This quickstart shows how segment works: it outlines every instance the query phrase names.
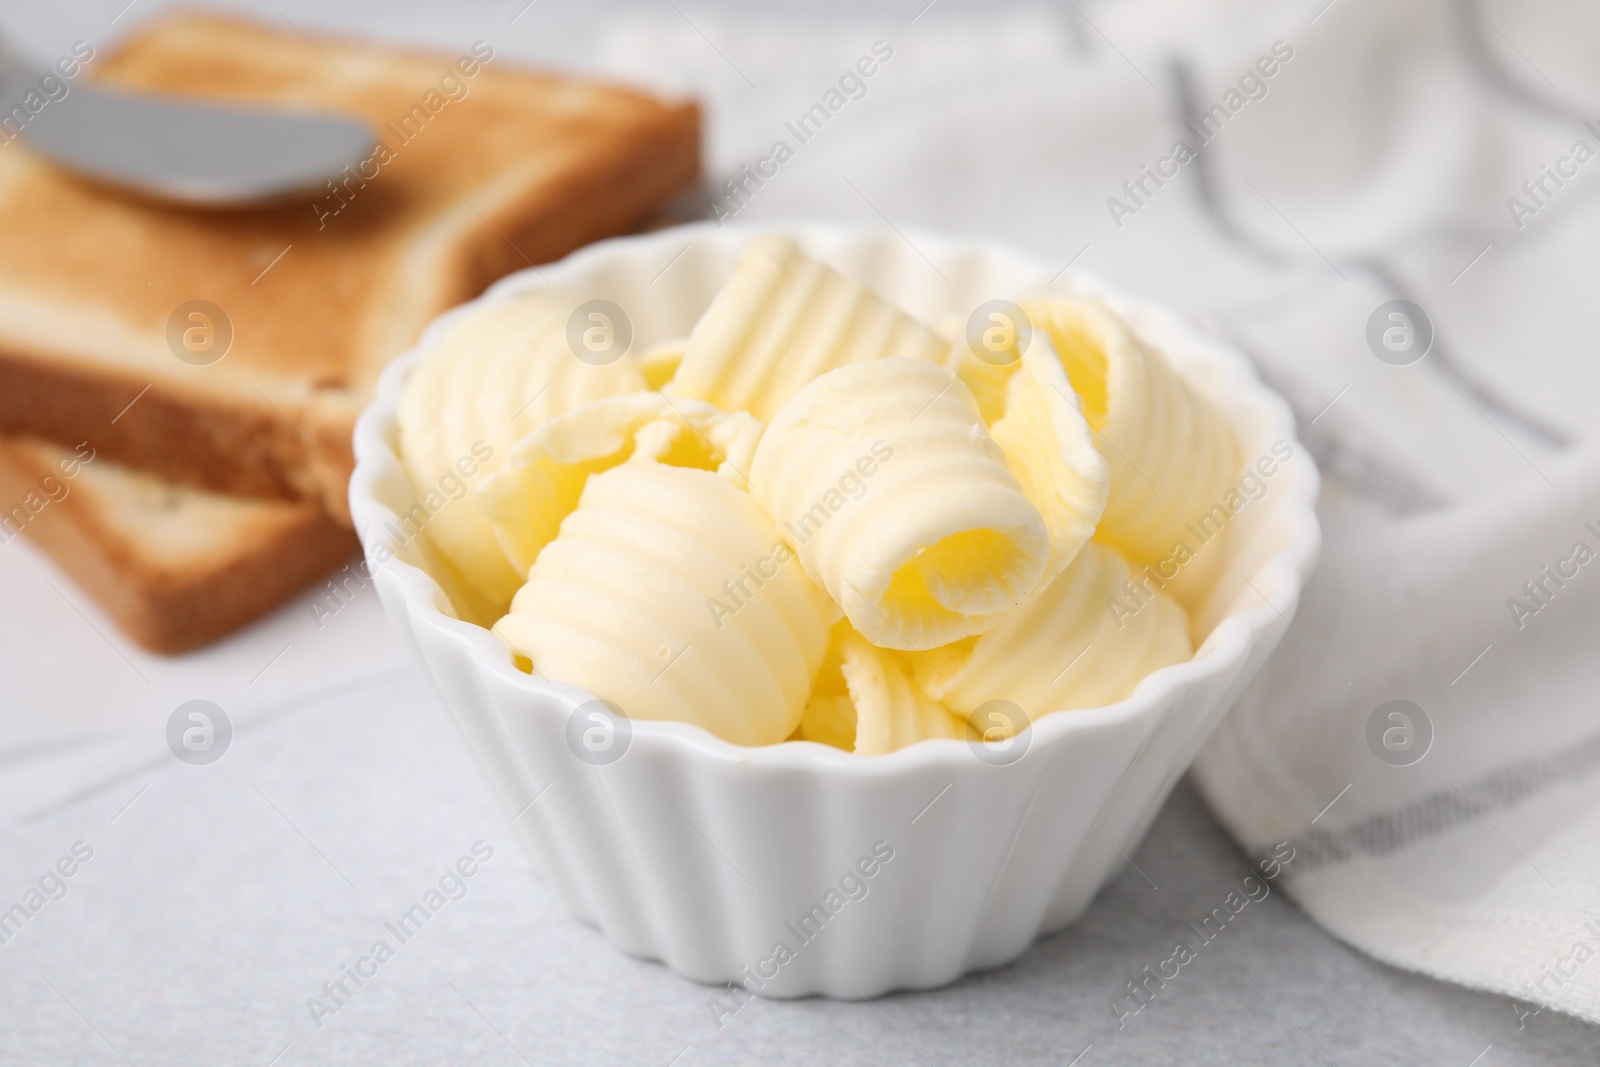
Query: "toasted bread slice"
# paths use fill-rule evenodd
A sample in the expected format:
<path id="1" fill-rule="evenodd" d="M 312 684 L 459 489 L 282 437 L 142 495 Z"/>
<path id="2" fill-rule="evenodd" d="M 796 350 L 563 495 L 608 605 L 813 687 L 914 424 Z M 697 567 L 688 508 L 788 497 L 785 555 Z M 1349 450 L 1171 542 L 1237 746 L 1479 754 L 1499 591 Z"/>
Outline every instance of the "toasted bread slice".
<path id="1" fill-rule="evenodd" d="M 99 602 L 129 636 L 154 652 L 178 653 L 209 642 L 259 617 L 348 558 L 357 545 L 354 535 L 311 503 L 232 497 L 166 483 L 151 475 L 121 467 L 84 445 L 75 451 L 27 438 L 0 439 L 0 526 L 0 547 L 24 533 Z"/>
<path id="2" fill-rule="evenodd" d="M 189 211 L 147 202 L 81 181 L 28 153 L 24 137 L 0 149 L 0 432 L 92 445 L 103 457 L 218 492 L 315 501 L 346 522 L 352 426 L 383 364 L 413 341 L 429 319 L 510 271 L 560 257 L 585 243 L 635 227 L 699 174 L 699 111 L 691 104 L 669 104 L 624 88 L 519 70 L 481 42 L 457 55 L 415 53 L 346 40 L 305 38 L 293 31 L 211 16 L 162 16 L 89 69 L 101 81 L 179 96 L 259 101 L 360 114 L 372 123 L 384 146 L 318 200 L 242 212 Z M 196 320 L 183 305 L 206 300 L 223 312 Z M 196 366 L 217 352 L 231 326 L 231 344 L 219 360 Z"/>

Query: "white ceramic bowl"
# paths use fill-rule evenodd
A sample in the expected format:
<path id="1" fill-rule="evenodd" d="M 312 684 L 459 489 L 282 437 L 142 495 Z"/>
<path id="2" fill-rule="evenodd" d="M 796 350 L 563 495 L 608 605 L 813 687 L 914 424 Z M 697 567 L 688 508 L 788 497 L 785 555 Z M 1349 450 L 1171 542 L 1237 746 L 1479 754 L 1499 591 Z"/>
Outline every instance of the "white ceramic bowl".
<path id="1" fill-rule="evenodd" d="M 1070 924 L 1132 853 L 1175 782 L 1285 631 L 1321 541 L 1314 510 L 1319 474 L 1295 436 L 1292 414 L 1238 353 L 1163 312 L 1004 249 L 924 235 L 797 224 L 761 228 L 792 235 L 805 249 L 928 321 L 969 312 L 982 300 L 1054 291 L 1102 294 L 1229 416 L 1251 460 L 1281 439 L 1295 454 L 1268 482 L 1269 492 L 1234 517 L 1219 583 L 1200 617 L 1216 624 L 1192 661 L 1156 671 L 1119 705 L 1039 717 L 1005 757 L 953 740 L 928 741 L 883 757 L 863 758 L 810 742 L 742 749 L 688 724 L 634 721 L 622 757 L 604 766 L 577 758 L 569 744 L 569 718 L 592 693 L 532 677 L 515 667 L 509 650 L 490 631 L 455 618 L 417 539 L 372 569 L 385 609 L 434 682 L 523 847 L 574 916 L 599 927 L 617 947 L 705 983 L 739 982 L 758 995 L 856 998 L 947 984 L 965 973 L 1013 961 L 1038 938 Z M 481 298 L 438 319 L 415 348 L 388 367 L 356 428 L 351 508 L 370 561 L 387 524 L 415 502 L 396 452 L 398 402 L 408 375 L 453 320 L 477 306 L 542 288 L 615 301 L 633 318 L 635 348 L 686 335 L 756 230 L 704 224 L 598 243 L 558 263 L 507 277 Z"/>

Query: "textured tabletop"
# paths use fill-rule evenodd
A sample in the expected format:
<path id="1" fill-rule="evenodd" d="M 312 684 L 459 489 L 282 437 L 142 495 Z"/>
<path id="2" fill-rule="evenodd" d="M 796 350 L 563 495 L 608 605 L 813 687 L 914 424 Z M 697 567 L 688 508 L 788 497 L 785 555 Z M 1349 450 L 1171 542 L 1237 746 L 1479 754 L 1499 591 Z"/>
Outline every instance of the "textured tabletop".
<path id="1" fill-rule="evenodd" d="M 1250 905 L 1119 1030 L 1111 1005 L 1202 918 L 1242 881 L 1246 864 L 1186 784 L 1179 787 L 1141 849 L 1074 928 L 1043 941 L 1015 964 L 932 993 L 889 996 L 869 1003 L 753 1001 L 730 1017 L 709 1008 L 716 992 L 616 952 L 597 932 L 568 918 L 522 857 L 425 681 L 407 671 L 302 706 L 240 731 L 219 763 L 194 768 L 167 757 L 0 835 L 1 904 L 17 899 L 63 856 L 93 854 L 0 953 L 0 1062 L 271 1064 L 486 1063 L 701 1064 L 1071 1064 L 1248 1064 L 1468 1064 L 1492 1045 L 1478 1064 L 1594 1064 L 1600 1036 L 1580 1022 L 1547 1014 L 1520 1030 L 1509 1002 L 1395 971 L 1349 950 L 1312 925 L 1278 893 Z M 404 943 L 385 927 L 481 841 L 475 873 Z M 384 938 L 394 953 L 339 1005 L 322 989 Z"/>

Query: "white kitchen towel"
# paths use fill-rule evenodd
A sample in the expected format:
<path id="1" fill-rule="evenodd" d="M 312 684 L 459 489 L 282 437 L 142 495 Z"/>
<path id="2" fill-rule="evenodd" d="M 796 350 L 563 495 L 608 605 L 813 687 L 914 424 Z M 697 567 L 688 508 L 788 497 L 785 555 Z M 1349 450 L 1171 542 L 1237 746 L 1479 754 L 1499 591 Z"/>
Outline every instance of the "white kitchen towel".
<path id="1" fill-rule="evenodd" d="M 1287 888 L 1311 915 L 1345 940 L 1390 963 L 1515 997 L 1518 1015 L 1551 1007 L 1600 1021 L 1600 889 L 1600 718 L 1595 712 L 1600 680 L 1600 459 L 1589 453 L 1549 468 L 1558 489 L 1537 485 L 1330 539 L 1290 636 L 1210 742 L 1196 775 L 1212 806 L 1248 850 L 1287 840 L 1296 848 Z"/>
<path id="2" fill-rule="evenodd" d="M 1518 1012 L 1554 1009 L 1600 1020 L 1600 719 L 1597 715 L 1600 553 L 1600 456 L 1589 441 L 1600 385 L 1592 344 L 1600 153 L 1599 9 L 1559 0 L 1136 0 L 1019 8 L 918 0 L 872 10 L 831 4 L 798 16 L 682 3 L 620 13 L 588 53 L 549 28 L 520 32 L 495 5 L 462 5 L 467 31 L 424 8 L 397 5 L 380 20 L 329 11 L 346 29 L 441 45 L 486 35 L 508 56 L 561 62 L 701 97 L 708 118 L 708 181 L 684 212 L 754 219 L 800 216 L 953 232 L 1008 242 L 1187 311 L 1242 345 L 1299 412 L 1302 436 L 1325 474 L 1325 555 L 1284 645 L 1200 758 L 1196 780 L 1245 850 L 1294 841 L 1286 886 L 1308 913 L 1347 941 L 1393 964 L 1516 998 Z M 86 603 L 42 584 L 49 567 L 8 547 L 0 635 L 11 655 L 48 666 L 16 678 L 0 758 L 16 769 L 38 754 L 40 789 L 81 788 L 112 773 L 116 699 L 147 749 L 175 694 L 237 693 L 242 706 L 269 705 L 262 687 L 380 667 L 392 644 L 369 603 L 334 620 L 348 632 L 313 630 L 305 601 L 218 649 L 206 670 L 152 676 Z M 774 178 L 732 200 L 723 184 L 784 140 L 793 151 Z M 786 126 L 821 101 L 830 117 L 802 141 Z M 887 52 L 870 79 L 840 81 L 859 58 Z M 1418 305 L 1398 321 L 1384 305 L 1399 298 Z M 64 754 L 68 740 L 86 746 L 75 772 Z M 322 17 L 289 5 L 302 26 Z"/>

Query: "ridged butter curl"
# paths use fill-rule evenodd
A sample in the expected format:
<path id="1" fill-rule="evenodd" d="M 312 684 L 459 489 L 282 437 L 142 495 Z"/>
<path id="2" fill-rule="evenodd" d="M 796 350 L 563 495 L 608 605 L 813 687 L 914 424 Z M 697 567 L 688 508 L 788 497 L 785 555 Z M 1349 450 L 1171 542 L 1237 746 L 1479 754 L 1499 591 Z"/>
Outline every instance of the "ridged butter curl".
<path id="1" fill-rule="evenodd" d="M 951 371 L 930 363 L 888 358 L 837 369 L 809 384 L 778 412 L 757 448 L 751 472 L 751 490 L 775 518 L 812 578 L 827 589 L 859 632 L 884 648 L 927 649 L 984 630 L 1068 565 L 1092 534 L 1105 503 L 1108 473 L 1061 367 L 1046 342 L 1035 345 L 1007 386 L 1007 413 L 986 428 L 971 395 Z"/>
<path id="2" fill-rule="evenodd" d="M 716 473 L 637 458 L 589 478 L 577 507 L 562 523 L 558 536 L 546 546 L 495 631 L 542 676 L 586 688 L 633 718 L 691 722 L 734 744 L 756 745 L 782 742 L 795 731 L 824 654 L 832 612 L 827 600 L 789 557 L 768 516 L 748 493 Z"/>
<path id="3" fill-rule="evenodd" d="M 826 372 L 851 363 L 890 357 L 940 361 L 949 345 L 940 334 L 828 266 L 803 255 L 792 239 L 766 235 L 752 241 L 741 255 L 730 278 L 693 329 L 685 353 L 668 388 L 673 394 L 700 398 L 726 410 L 745 410 L 765 421 L 806 384 Z"/>
<path id="4" fill-rule="evenodd" d="M 497 542 L 490 523 L 469 498 L 472 488 L 506 461 L 511 444 L 552 417 L 608 395 L 646 388 L 642 374 L 627 359 L 598 367 L 576 358 L 568 346 L 565 328 L 573 307 L 571 300 L 547 293 L 485 305 L 461 320 L 426 354 L 409 378 L 398 411 L 400 456 L 422 511 L 400 518 L 408 530 L 420 530 L 444 558 L 453 593 L 488 621 L 499 616 L 525 577 L 525 570 L 513 566 Z"/>
<path id="5" fill-rule="evenodd" d="M 854 753 L 861 755 L 883 755 L 927 739 L 966 739 L 973 734 L 965 720 L 953 714 L 945 705 L 919 688 L 905 668 L 901 655 L 879 648 L 855 633 L 845 636 L 842 647 L 842 671 L 855 712 Z"/>
<path id="6" fill-rule="evenodd" d="M 1171 555 L 1179 541 L 1196 550 L 1205 542 L 1184 527 L 1220 507 L 1224 526 L 1228 516 L 1223 503 L 1242 466 L 1233 430 L 1223 414 L 1190 385 L 1160 352 L 1146 345 L 1103 301 L 1091 298 L 1040 298 L 1022 302 L 1034 328 L 1046 334 L 1057 351 L 1110 466 L 1110 492 L 1096 536 L 1139 564 L 1155 563 Z M 1193 579 L 1202 567 L 1185 567 L 1191 593 L 1204 592 Z"/>
<path id="7" fill-rule="evenodd" d="M 500 547 L 517 571 L 525 576 L 544 546 L 556 536 L 560 523 L 576 506 L 587 477 L 637 456 L 646 456 L 674 466 L 716 469 L 742 488 L 762 426 L 754 417 L 742 412 L 727 413 L 695 399 L 666 397 L 658 392 L 636 392 L 608 396 L 548 421 L 512 446 L 507 462 L 480 484 L 475 496 L 478 509 L 489 519 Z"/>
<path id="8" fill-rule="evenodd" d="M 843 366 L 810 382 L 775 414 L 756 450 L 750 474 L 751 492 L 777 523 L 782 537 L 796 550 L 807 574 L 830 594 L 858 632 L 880 646 L 901 649 L 932 648 L 988 628 L 1039 584 L 1050 562 L 1050 540 L 1045 521 L 1007 465 L 1004 451 L 987 433 L 969 392 L 949 371 L 933 363 L 893 357 Z"/>
<path id="9" fill-rule="evenodd" d="M 990 700 L 1008 700 L 1022 709 L 1030 721 L 1052 712 L 1097 707 L 1122 701 L 1153 670 L 1189 659 L 1192 653 L 1186 612 L 1174 599 L 1146 584 L 1136 584 L 1128 563 L 1114 550 L 1096 541 L 1085 546 L 1071 565 L 1044 590 L 986 634 L 910 659 L 922 689 L 958 714 L 970 716 Z"/>
<path id="10" fill-rule="evenodd" d="M 826 655 L 801 721 L 797 738 L 822 743 L 861 755 L 883 755 L 924 739 L 972 737 L 967 722 L 917 686 L 906 662 L 916 654 L 889 652 L 870 643 L 852 628 L 847 620 L 840 620 L 832 630 Z"/>

